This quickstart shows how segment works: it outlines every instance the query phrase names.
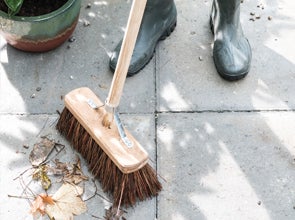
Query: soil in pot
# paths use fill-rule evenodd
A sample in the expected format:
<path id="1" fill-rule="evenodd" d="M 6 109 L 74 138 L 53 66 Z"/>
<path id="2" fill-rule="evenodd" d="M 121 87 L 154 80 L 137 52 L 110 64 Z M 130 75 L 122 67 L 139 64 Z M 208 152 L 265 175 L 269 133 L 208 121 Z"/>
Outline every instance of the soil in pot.
<path id="1" fill-rule="evenodd" d="M 23 4 L 19 13 L 15 15 L 18 16 L 37 16 L 47 14 L 56 10 L 66 3 L 68 1 L 66 0 L 24 0 Z M 4 0 L 0 0 L 0 10 L 6 12 L 8 10 Z"/>

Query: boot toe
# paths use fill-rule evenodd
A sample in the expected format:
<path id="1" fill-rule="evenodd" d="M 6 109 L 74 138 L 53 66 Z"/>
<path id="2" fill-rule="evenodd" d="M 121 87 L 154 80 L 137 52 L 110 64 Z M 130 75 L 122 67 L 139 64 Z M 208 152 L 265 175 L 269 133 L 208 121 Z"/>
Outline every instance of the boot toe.
<path id="1" fill-rule="evenodd" d="M 248 73 L 250 69 L 251 59 L 251 49 L 247 39 L 243 38 L 236 44 L 229 42 L 218 41 L 218 39 L 214 44 L 213 53 L 213 57 L 214 61 L 217 71 L 221 77 L 227 80 L 232 81 L 238 80 L 244 78 Z"/>
<path id="2" fill-rule="evenodd" d="M 115 71 L 116 66 L 118 61 L 119 53 L 117 49 L 118 48 L 115 48 L 111 55 L 109 62 L 109 66 L 112 71 Z"/>
<path id="3" fill-rule="evenodd" d="M 134 75 L 144 68 L 147 63 L 149 62 L 153 55 L 153 51 L 151 50 L 152 51 L 149 50 L 145 52 L 142 52 L 144 48 L 139 49 L 140 53 L 137 53 L 137 51 L 134 51 L 133 55 L 132 53 L 132 56 L 128 70 L 127 76 L 129 77 Z M 120 42 L 114 50 L 110 58 L 109 65 L 111 70 L 114 71 L 115 71 L 118 60 L 122 42 Z M 153 47 L 148 47 L 151 48 Z"/>

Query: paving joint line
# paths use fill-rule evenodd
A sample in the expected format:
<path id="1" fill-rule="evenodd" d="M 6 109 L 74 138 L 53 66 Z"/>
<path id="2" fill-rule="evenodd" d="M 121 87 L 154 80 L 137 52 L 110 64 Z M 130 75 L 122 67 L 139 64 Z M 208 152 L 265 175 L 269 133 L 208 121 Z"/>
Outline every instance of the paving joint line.
<path id="1" fill-rule="evenodd" d="M 295 109 L 277 109 L 251 110 L 228 110 L 222 109 L 224 110 L 188 110 L 172 111 L 174 110 L 168 111 L 163 111 L 145 112 L 120 112 L 120 114 L 127 115 L 135 115 L 139 114 L 144 115 L 153 115 L 156 117 L 160 114 L 171 114 L 169 113 L 176 114 L 181 114 L 200 113 L 251 113 L 270 112 L 295 112 Z"/>
<path id="2" fill-rule="evenodd" d="M 23 112 L 19 113 L 12 113 L 0 112 L 0 116 L 46 116 L 44 115 L 51 116 L 59 116 L 59 114 L 57 113 L 27 113 Z"/>
<path id="3" fill-rule="evenodd" d="M 269 112 L 295 112 L 295 109 L 276 109 L 252 110 L 228 110 L 222 109 L 224 110 L 196 110 L 178 111 L 157 111 L 157 114 L 170 114 L 168 113 L 179 114 L 196 113 L 252 113 Z"/>
<path id="4" fill-rule="evenodd" d="M 172 111 L 174 110 L 168 111 L 159 111 L 155 110 L 154 112 L 119 112 L 119 114 L 126 115 L 139 115 L 137 114 L 145 115 L 149 115 L 153 114 L 156 119 L 158 114 L 168 114 L 173 113 L 171 114 L 176 114 L 205 113 L 255 113 L 266 112 L 264 113 L 271 112 L 295 112 L 295 109 L 265 109 L 263 110 L 188 110 Z M 32 113 L 22 112 L 16 113 L 0 112 L 0 116 L 41 116 L 45 115 L 50 116 L 59 116 L 59 113 Z"/>
<path id="5" fill-rule="evenodd" d="M 154 101 L 155 99 L 154 106 L 154 110 L 153 114 L 154 118 L 154 129 L 155 135 L 154 133 L 155 139 L 154 137 L 155 147 L 155 157 L 156 171 L 158 174 L 158 137 L 157 133 L 158 123 L 158 115 L 157 110 L 158 104 L 158 100 L 157 93 L 158 95 L 157 88 L 157 74 L 158 62 L 157 62 L 160 58 L 158 50 L 158 48 L 157 48 L 155 53 L 155 57 L 154 74 Z M 158 219 L 159 203 L 159 197 L 157 196 L 155 200 L 155 219 Z"/>

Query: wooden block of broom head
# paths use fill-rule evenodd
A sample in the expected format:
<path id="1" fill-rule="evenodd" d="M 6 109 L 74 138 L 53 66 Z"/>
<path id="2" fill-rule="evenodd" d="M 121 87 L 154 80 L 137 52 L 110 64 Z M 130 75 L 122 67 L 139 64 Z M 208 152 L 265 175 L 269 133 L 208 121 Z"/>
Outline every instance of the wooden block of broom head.
<path id="1" fill-rule="evenodd" d="M 148 160 L 148 155 L 144 148 L 140 144 L 130 133 L 126 128 L 125 130 L 126 134 L 129 139 L 133 142 L 133 146 L 129 149 L 122 141 L 117 128 L 115 122 L 112 122 L 110 127 L 104 127 L 102 124 L 103 117 L 106 113 L 103 103 L 90 89 L 86 87 L 82 87 L 74 90 L 68 93 L 65 97 L 65 107 L 69 110 L 88 133 L 122 172 L 126 174 L 134 172 L 140 169 L 147 164 Z M 88 104 L 88 100 L 92 100 L 99 108 L 95 109 Z M 93 152 L 94 155 L 97 152 Z"/>

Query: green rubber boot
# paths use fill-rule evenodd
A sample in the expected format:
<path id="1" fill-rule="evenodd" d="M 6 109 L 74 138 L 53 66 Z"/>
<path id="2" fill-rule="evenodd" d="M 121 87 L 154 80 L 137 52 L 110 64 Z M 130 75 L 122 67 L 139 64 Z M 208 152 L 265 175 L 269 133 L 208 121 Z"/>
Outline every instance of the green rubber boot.
<path id="1" fill-rule="evenodd" d="M 133 53 L 127 76 L 131 76 L 139 72 L 152 58 L 157 44 L 160 40 L 164 40 L 174 29 L 176 25 L 177 17 L 177 13 L 175 4 L 173 0 L 148 0 L 147 3 L 141 25 L 138 35 L 135 47 Z M 114 50 L 110 59 L 110 67 L 113 71 L 115 70 L 122 42 L 122 39 Z"/>
<path id="2" fill-rule="evenodd" d="M 242 29 L 240 22 L 240 0 L 213 0 L 210 23 L 211 25 L 211 29 L 214 35 L 213 59 L 218 73 L 225 79 L 231 81 L 238 80 L 244 77 L 249 73 L 252 56 L 250 44 L 244 35 Z"/>

